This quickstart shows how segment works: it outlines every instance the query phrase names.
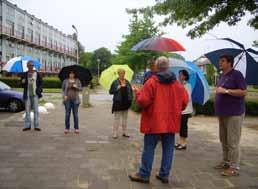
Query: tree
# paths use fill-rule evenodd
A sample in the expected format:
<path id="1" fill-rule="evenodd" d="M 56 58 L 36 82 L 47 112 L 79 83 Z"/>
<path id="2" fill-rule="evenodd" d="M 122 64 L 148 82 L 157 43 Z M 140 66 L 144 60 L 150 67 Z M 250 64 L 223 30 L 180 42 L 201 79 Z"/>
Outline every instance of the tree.
<path id="1" fill-rule="evenodd" d="M 206 33 L 220 23 L 225 22 L 229 25 L 234 25 L 241 20 L 242 17 L 246 15 L 246 13 L 250 13 L 252 16 L 248 23 L 252 28 L 258 29 L 258 19 L 257 8 L 255 0 L 157 0 L 156 4 L 151 8 L 152 12 L 165 17 L 164 18 L 162 24 L 165 25 L 176 23 L 178 25 L 184 28 L 188 26 L 192 26 L 192 29 L 189 30 L 188 35 L 193 38 L 199 37 Z M 148 8 L 138 10 L 140 13 L 146 9 L 150 10 L 150 7 L 146 7 Z"/>
<path id="2" fill-rule="evenodd" d="M 82 52 L 79 60 L 79 64 L 87 68 L 91 68 L 92 66 L 92 59 L 93 53 L 89 52 L 83 52 L 83 54 Z"/>
<path id="3" fill-rule="evenodd" d="M 100 65 L 100 71 L 101 71 L 110 66 L 111 65 L 111 61 L 112 55 L 111 53 L 107 48 L 103 47 L 101 48 L 100 48 L 94 51 L 92 57 L 91 62 L 92 60 L 92 68 L 94 67 L 96 72 L 98 66 L 98 62 Z"/>
<path id="4" fill-rule="evenodd" d="M 254 47 L 258 48 L 258 40 L 254 40 L 256 41 L 253 41 L 253 47 Z"/>
<path id="5" fill-rule="evenodd" d="M 132 51 L 131 49 L 135 44 L 144 39 L 152 37 L 161 35 L 161 33 L 158 28 L 155 24 L 153 20 L 153 15 L 151 11 L 150 10 L 146 10 L 142 13 L 138 13 L 138 11 L 134 9 L 135 10 L 127 10 L 128 14 L 132 15 L 129 26 L 129 34 L 125 35 L 123 35 L 123 39 L 122 43 L 118 46 L 116 51 L 117 55 L 113 58 L 113 63 L 116 64 L 128 64 L 132 69 L 136 71 L 146 69 L 148 60 L 158 55 L 160 53 L 143 51 L 137 52 Z"/>

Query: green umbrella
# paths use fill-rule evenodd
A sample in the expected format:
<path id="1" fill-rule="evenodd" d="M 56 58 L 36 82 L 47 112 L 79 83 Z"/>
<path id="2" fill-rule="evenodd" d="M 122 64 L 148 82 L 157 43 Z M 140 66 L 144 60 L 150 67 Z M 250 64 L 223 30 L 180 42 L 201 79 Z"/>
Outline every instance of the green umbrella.
<path id="1" fill-rule="evenodd" d="M 131 81 L 134 73 L 132 69 L 127 65 L 113 65 L 111 66 L 103 71 L 102 71 L 101 75 L 100 80 L 99 82 L 104 89 L 109 90 L 111 86 L 112 82 L 118 78 L 118 72 L 117 74 L 118 69 L 124 69 L 125 71 L 125 78 L 129 81 Z"/>

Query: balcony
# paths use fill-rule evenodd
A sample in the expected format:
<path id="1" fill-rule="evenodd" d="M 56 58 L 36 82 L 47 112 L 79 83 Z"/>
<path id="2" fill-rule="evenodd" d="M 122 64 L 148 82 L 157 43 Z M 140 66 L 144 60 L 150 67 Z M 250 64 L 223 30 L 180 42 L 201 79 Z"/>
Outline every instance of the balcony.
<path id="1" fill-rule="evenodd" d="M 12 40 L 16 40 L 16 41 L 25 43 L 36 48 L 42 48 L 49 51 L 62 54 L 65 55 L 75 58 L 77 57 L 76 55 L 76 51 L 67 50 L 57 45 L 54 45 L 50 43 L 47 43 L 46 41 L 42 43 L 41 42 L 39 38 L 34 38 L 30 35 L 24 35 L 24 32 L 14 31 L 10 28 L 4 26 L 0 26 L 0 35 L 3 35 L 7 37 L 7 38 L 11 38 Z"/>

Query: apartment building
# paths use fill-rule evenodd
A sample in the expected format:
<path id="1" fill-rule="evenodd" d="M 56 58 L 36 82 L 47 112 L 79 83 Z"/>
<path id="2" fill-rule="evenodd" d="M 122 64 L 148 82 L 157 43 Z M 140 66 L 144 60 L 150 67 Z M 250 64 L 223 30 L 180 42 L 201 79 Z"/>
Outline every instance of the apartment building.
<path id="1" fill-rule="evenodd" d="M 31 56 L 36 59 L 40 60 L 41 64 L 41 72 L 50 73 L 56 73 L 64 66 L 69 65 L 76 64 L 77 56 L 77 42 L 73 39 L 71 35 L 67 35 L 45 22 L 24 10 L 20 8 L 6 0 L 0 0 L 0 70 L 8 60 L 14 57 L 22 55 L 27 55 Z"/>

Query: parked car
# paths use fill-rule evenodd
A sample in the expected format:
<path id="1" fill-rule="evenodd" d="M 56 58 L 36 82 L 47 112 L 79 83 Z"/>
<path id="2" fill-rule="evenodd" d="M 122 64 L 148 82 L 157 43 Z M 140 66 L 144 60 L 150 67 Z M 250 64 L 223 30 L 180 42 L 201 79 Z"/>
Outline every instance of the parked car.
<path id="1" fill-rule="evenodd" d="M 24 110 L 25 105 L 24 104 L 23 95 L 21 92 L 17 92 L 17 91 L 11 89 L 8 85 L 3 82 L 0 81 L 0 109 L 4 109 L 9 111 L 12 112 L 17 112 L 23 110 Z"/>

